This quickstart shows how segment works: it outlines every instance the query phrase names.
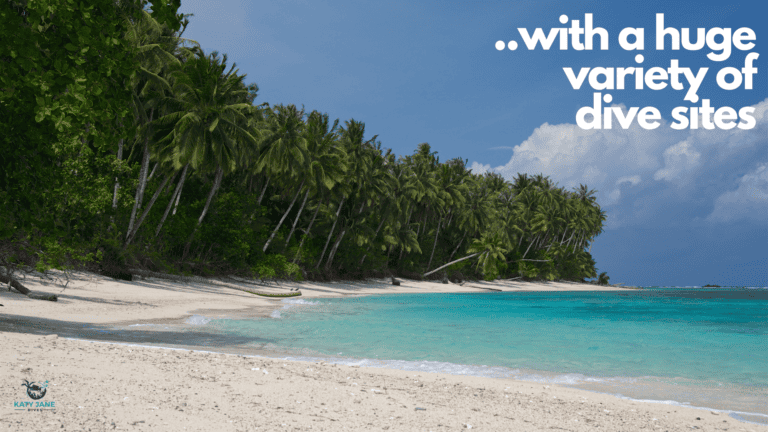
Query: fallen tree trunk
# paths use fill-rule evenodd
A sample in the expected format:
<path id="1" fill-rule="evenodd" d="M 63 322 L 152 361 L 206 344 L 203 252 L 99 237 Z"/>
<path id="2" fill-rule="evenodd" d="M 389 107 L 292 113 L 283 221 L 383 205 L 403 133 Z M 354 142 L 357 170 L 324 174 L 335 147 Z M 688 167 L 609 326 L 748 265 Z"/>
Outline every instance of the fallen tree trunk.
<path id="1" fill-rule="evenodd" d="M 444 265 L 422 275 L 422 277 L 425 277 L 442 269 L 451 265 L 459 262 L 473 257 L 483 252 L 478 252 L 467 256 L 448 263 Z"/>
<path id="2" fill-rule="evenodd" d="M 15 289 L 20 293 L 30 298 L 35 299 L 53 301 L 57 301 L 57 296 L 53 294 L 34 293 L 19 282 L 11 277 L 0 274 L 0 282 L 7 284 L 10 284 L 11 287 Z"/>

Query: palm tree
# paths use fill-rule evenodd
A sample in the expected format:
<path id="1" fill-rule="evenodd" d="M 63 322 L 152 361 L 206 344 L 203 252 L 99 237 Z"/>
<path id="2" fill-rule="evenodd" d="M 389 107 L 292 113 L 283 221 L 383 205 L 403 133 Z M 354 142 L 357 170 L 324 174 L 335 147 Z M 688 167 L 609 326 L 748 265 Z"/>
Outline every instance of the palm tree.
<path id="1" fill-rule="evenodd" d="M 309 184 L 307 192 L 307 196 L 312 192 L 318 200 L 315 211 L 306 230 L 300 242 L 294 262 L 298 259 L 300 251 L 306 239 L 310 233 L 315 220 L 322 206 L 320 201 L 326 201 L 330 196 L 332 190 L 343 178 L 347 169 L 347 160 L 346 155 L 338 142 L 338 135 L 337 130 L 339 121 L 335 120 L 331 126 L 328 115 L 314 111 L 307 117 L 306 136 L 308 154 L 310 159 L 306 171 L 306 176 Z M 301 210 L 295 220 L 291 232 L 286 241 L 286 248 L 301 216 Z"/>
<path id="2" fill-rule="evenodd" d="M 336 215 L 323 250 L 316 266 L 317 269 L 322 262 L 326 251 L 334 233 L 335 228 L 339 220 L 344 202 L 353 194 L 358 194 L 362 191 L 366 181 L 365 174 L 369 169 L 371 162 L 371 155 L 369 151 L 378 136 L 375 136 L 368 140 L 364 140 L 365 130 L 365 123 L 351 119 L 345 122 L 345 126 L 340 129 L 339 136 L 339 142 L 347 155 L 349 165 L 346 177 L 347 181 L 342 184 L 344 190 L 340 190 L 341 196 Z M 326 271 L 330 268 L 334 254 L 346 233 L 343 228 L 332 248 L 325 266 Z M 363 212 L 361 207 L 359 212 Z"/>
<path id="3" fill-rule="evenodd" d="M 497 267 L 499 261 L 504 262 L 506 254 L 508 250 L 499 234 L 490 234 L 484 233 L 480 239 L 475 239 L 468 251 L 482 253 L 478 260 L 478 266 L 482 266 L 484 275 L 493 274 Z"/>
<path id="4" fill-rule="evenodd" d="M 308 161 L 307 140 L 305 135 L 304 110 L 298 110 L 295 105 L 278 105 L 269 111 L 264 132 L 265 136 L 262 142 L 262 154 L 256 169 L 260 171 L 268 171 L 270 178 L 279 175 L 287 180 L 302 178 Z M 306 180 L 302 179 L 288 208 L 264 245 L 262 251 L 266 252 L 303 189 Z"/>
<path id="5" fill-rule="evenodd" d="M 597 284 L 600 285 L 608 285 L 609 283 L 610 278 L 608 276 L 606 272 L 601 272 L 598 277 Z"/>
<path id="6" fill-rule="evenodd" d="M 153 130 L 153 118 L 165 91 L 171 90 L 166 76 L 170 68 L 181 64 L 174 54 L 178 49 L 180 41 L 167 26 L 161 25 L 146 11 L 142 10 L 138 20 L 130 23 L 126 38 L 137 48 L 139 65 L 138 70 L 131 84 L 134 116 L 137 120 L 137 129 L 139 134 L 136 138 L 137 144 L 141 142 L 142 157 L 137 190 L 125 238 L 124 247 L 128 246 L 139 228 L 135 222 L 138 212 L 141 207 L 148 179 L 148 171 L 150 160 L 150 140 Z M 120 182 L 116 181 L 113 198 L 113 207 L 117 206 L 117 194 Z M 119 144 L 118 156 L 122 156 L 122 140 Z"/>
<path id="7" fill-rule="evenodd" d="M 223 176 L 235 170 L 244 153 L 253 153 L 258 143 L 253 129 L 249 127 L 249 116 L 255 108 L 248 101 L 249 93 L 243 82 L 245 75 L 238 75 L 234 63 L 227 72 L 227 55 L 220 57 L 216 51 L 207 56 L 200 49 L 196 55 L 185 62 L 183 68 L 174 75 L 174 96 L 166 101 L 176 110 L 160 118 L 157 123 L 173 128 L 161 141 L 165 145 L 164 149 L 178 170 L 188 164 L 200 174 L 214 172 L 214 180 L 201 214 L 185 246 L 182 260 L 186 257 L 192 240 L 203 221 L 214 197 L 221 184 Z"/>

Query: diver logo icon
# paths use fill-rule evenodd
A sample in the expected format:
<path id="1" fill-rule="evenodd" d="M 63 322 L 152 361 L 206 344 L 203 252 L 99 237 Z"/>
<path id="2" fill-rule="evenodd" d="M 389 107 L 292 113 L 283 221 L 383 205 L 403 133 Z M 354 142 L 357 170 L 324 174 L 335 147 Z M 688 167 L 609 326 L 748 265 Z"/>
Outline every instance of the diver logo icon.
<path id="1" fill-rule="evenodd" d="M 26 392 L 29 397 L 34 400 L 38 400 L 43 398 L 47 391 L 48 381 L 45 381 L 45 383 L 41 384 L 34 382 L 30 382 L 25 379 L 22 385 L 27 387 Z"/>

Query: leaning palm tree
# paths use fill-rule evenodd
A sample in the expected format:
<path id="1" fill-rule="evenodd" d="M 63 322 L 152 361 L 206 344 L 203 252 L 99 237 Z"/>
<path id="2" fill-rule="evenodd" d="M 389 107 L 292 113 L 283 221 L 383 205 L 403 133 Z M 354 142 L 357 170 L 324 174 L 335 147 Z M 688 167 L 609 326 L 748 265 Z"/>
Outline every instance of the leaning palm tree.
<path id="1" fill-rule="evenodd" d="M 174 97 L 167 101 L 176 110 L 158 120 L 159 124 L 173 128 L 162 140 L 164 152 L 173 162 L 177 170 L 189 164 L 199 174 L 214 173 L 214 181 L 201 214 L 185 245 L 182 261 L 186 256 L 193 238 L 201 225 L 220 186 L 224 175 L 236 169 L 246 148 L 252 153 L 258 142 L 254 134 L 256 129 L 250 127 L 249 115 L 255 108 L 249 103 L 247 86 L 243 85 L 244 75 L 238 75 L 234 63 L 227 72 L 227 57 L 214 52 L 206 56 L 201 49 L 196 55 L 185 62 L 183 67 L 174 76 L 173 83 Z"/>
<path id="2" fill-rule="evenodd" d="M 261 156 L 256 167 L 257 171 L 264 171 L 271 177 L 280 176 L 289 181 L 294 180 L 299 183 L 291 203 L 265 243 L 261 251 L 266 252 L 305 186 L 306 180 L 303 175 L 306 171 L 309 160 L 307 148 L 307 139 L 305 134 L 304 111 L 299 109 L 294 105 L 278 105 L 267 112 Z"/>
<path id="3" fill-rule="evenodd" d="M 311 192 L 317 201 L 315 210 L 304 235 L 301 239 L 294 262 L 297 261 L 302 247 L 311 230 L 318 213 L 322 207 L 321 203 L 327 200 L 335 186 L 342 180 L 347 168 L 347 160 L 346 155 L 338 142 L 338 135 L 337 130 L 339 121 L 337 120 L 330 124 L 329 115 L 314 111 L 307 117 L 305 132 L 309 160 L 306 166 L 306 176 L 308 184 L 305 201 Z M 285 243 L 287 247 L 301 215 L 301 208 Z"/>
<path id="4" fill-rule="evenodd" d="M 166 26 L 159 23 L 146 11 L 142 11 L 136 21 L 129 20 L 128 31 L 124 37 L 137 49 L 138 68 L 130 83 L 132 98 L 131 108 L 137 121 L 135 126 L 139 133 L 136 139 L 136 145 L 141 147 L 142 154 L 138 185 L 123 247 L 128 246 L 138 230 L 137 217 L 142 204 L 147 184 L 150 160 L 150 143 L 153 133 L 153 118 L 166 91 L 170 90 L 167 74 L 171 68 L 179 66 L 180 62 L 174 54 L 179 48 L 181 40 Z M 117 207 L 117 193 L 120 186 L 116 180 L 113 198 L 113 207 Z M 123 140 L 119 144 L 118 156 L 122 156 Z"/>

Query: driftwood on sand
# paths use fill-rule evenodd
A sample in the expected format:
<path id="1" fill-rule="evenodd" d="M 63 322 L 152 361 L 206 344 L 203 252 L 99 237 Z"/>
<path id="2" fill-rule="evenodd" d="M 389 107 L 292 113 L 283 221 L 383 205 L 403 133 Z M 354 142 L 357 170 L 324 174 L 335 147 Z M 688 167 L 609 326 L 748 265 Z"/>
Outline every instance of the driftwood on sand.
<path id="1" fill-rule="evenodd" d="M 33 292 L 20 283 L 19 281 L 10 276 L 0 274 L 0 282 L 7 284 L 12 288 L 24 295 L 30 298 L 35 299 L 53 301 L 57 301 L 58 297 L 54 294 L 37 293 Z"/>

